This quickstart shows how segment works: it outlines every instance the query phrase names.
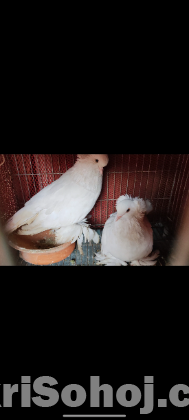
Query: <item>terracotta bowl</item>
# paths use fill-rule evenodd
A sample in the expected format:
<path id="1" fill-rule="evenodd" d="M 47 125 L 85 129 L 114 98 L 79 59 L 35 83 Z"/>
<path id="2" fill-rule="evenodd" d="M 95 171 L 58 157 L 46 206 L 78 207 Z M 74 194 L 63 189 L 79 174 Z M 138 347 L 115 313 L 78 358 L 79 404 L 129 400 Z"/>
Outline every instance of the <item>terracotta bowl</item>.
<path id="1" fill-rule="evenodd" d="M 48 230 L 33 236 L 23 235 L 19 235 L 14 232 L 9 235 L 9 245 L 15 249 L 20 251 L 19 255 L 25 261 L 35 265 L 47 265 L 59 262 L 67 258 L 74 251 L 75 247 L 75 243 L 71 244 L 71 242 L 67 243 L 57 246 L 55 243 L 55 236 L 53 230 Z"/>

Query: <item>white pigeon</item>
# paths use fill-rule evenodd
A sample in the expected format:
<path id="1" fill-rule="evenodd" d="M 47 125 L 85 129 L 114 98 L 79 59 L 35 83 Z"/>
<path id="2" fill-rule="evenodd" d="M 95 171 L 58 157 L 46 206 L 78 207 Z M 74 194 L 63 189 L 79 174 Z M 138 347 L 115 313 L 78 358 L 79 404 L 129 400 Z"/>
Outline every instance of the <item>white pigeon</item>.
<path id="1" fill-rule="evenodd" d="M 56 244 L 60 244 L 68 242 L 75 242 L 77 239 L 80 252 L 82 253 L 81 246 L 84 234 L 86 240 L 94 240 L 97 244 L 99 240 L 98 234 L 94 230 L 90 229 L 85 219 L 94 206 L 101 192 L 103 176 L 103 169 L 108 163 L 108 154 L 78 154 L 76 164 L 65 173 L 57 180 L 46 187 L 29 200 L 22 209 L 19 210 L 7 223 L 5 229 L 8 234 L 19 229 L 16 233 L 20 235 L 34 235 L 52 228 L 55 232 Z"/>
<path id="2" fill-rule="evenodd" d="M 160 252 L 158 251 L 152 253 L 153 247 L 153 233 L 151 225 L 146 215 L 152 210 L 152 206 L 149 200 L 144 200 L 140 198 L 133 198 L 130 196 L 126 195 L 120 197 L 117 201 L 117 213 L 112 214 L 105 224 L 102 236 L 102 244 L 100 253 L 96 254 L 96 258 L 98 262 L 97 265 L 110 265 L 114 266 L 127 265 L 127 263 L 131 263 L 131 265 L 154 265 L 158 262 L 156 260 Z"/>

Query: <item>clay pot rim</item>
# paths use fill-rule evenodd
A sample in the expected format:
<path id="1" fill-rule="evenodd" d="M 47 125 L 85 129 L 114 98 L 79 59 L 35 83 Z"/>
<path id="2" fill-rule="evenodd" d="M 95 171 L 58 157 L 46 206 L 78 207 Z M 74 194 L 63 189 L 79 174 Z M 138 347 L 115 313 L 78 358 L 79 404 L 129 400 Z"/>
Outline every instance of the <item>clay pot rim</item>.
<path id="1" fill-rule="evenodd" d="M 70 242 L 59 245 L 58 246 L 46 249 L 29 249 L 22 247 L 19 246 L 15 244 L 10 239 L 9 241 L 9 245 L 15 249 L 21 251 L 21 252 L 25 252 L 33 254 L 50 254 L 55 253 L 59 251 L 63 250 L 73 244 Z"/>

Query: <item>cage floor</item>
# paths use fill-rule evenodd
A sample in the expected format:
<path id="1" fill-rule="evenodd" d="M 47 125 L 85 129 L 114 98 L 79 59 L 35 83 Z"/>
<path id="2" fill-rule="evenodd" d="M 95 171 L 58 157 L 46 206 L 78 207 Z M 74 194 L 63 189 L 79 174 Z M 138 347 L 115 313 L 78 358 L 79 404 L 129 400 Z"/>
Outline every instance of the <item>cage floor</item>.
<path id="1" fill-rule="evenodd" d="M 58 263 L 51 264 L 48 266 L 96 266 L 95 254 L 100 251 L 101 247 L 101 242 L 97 245 L 93 243 L 87 243 L 89 242 L 83 244 L 82 249 L 83 247 L 83 255 L 81 256 L 78 250 L 77 246 L 72 254 L 66 259 Z M 154 241 L 154 249 L 158 249 L 160 252 L 160 256 L 157 263 L 157 266 L 164 266 L 168 262 L 169 256 L 173 248 L 174 238 L 168 233 L 162 225 L 153 227 Z M 19 257 L 19 253 L 20 252 L 16 251 L 16 265 L 19 266 L 34 266 L 34 265 L 26 262 Z M 102 229 L 96 229 L 101 239 Z"/>

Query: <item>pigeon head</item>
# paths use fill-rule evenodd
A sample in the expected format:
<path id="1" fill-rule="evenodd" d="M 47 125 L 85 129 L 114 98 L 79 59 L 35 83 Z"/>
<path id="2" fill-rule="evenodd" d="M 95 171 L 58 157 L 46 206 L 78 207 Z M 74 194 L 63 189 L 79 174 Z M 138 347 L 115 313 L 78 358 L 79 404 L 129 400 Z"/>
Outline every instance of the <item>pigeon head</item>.
<path id="1" fill-rule="evenodd" d="M 116 222 L 120 219 L 125 215 L 127 215 L 127 218 L 129 218 L 133 216 L 133 204 L 132 200 L 127 199 L 126 200 L 124 196 L 124 199 L 118 202 L 117 200 L 117 213 Z"/>
<path id="2" fill-rule="evenodd" d="M 101 174 L 102 176 L 103 174 L 103 168 L 107 166 L 109 161 L 108 155 L 106 154 L 78 154 L 77 156 L 79 161 L 85 162 L 90 164 L 97 168 Z"/>
<path id="3" fill-rule="evenodd" d="M 125 195 L 127 196 L 121 196 L 117 201 L 117 206 L 116 204 L 117 209 L 117 213 L 116 222 L 123 217 L 124 217 L 125 220 L 132 219 L 130 218 L 135 217 L 139 219 L 143 218 L 145 214 L 147 214 L 152 210 L 152 206 L 150 202 L 148 200 L 144 201 L 143 199 L 139 198 L 132 198 L 131 196 Z"/>

